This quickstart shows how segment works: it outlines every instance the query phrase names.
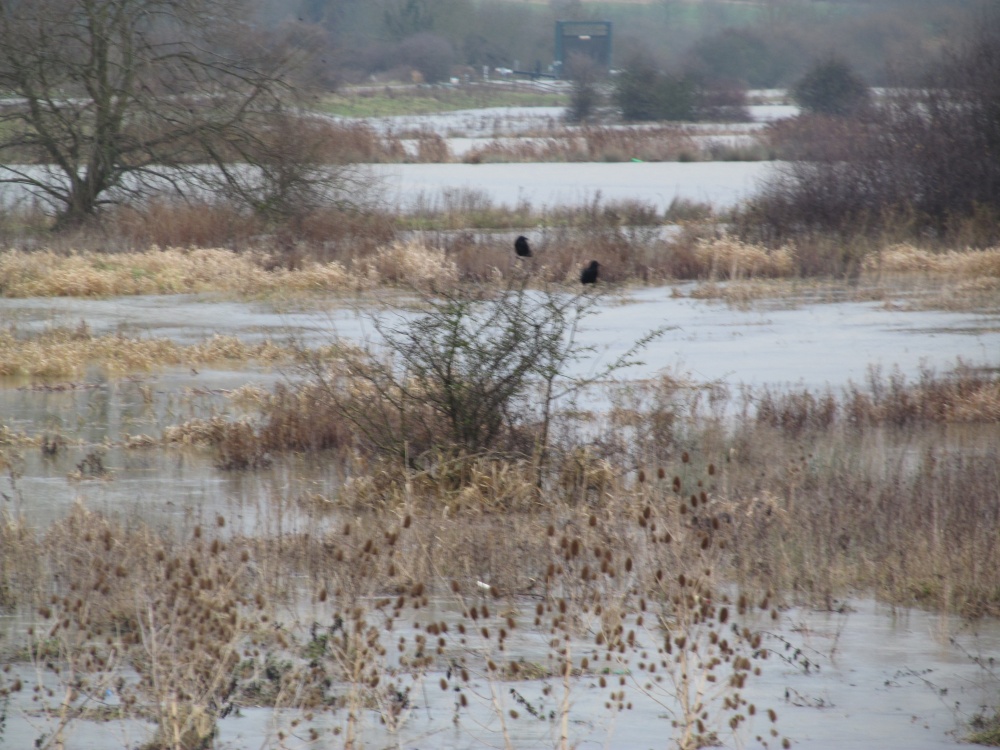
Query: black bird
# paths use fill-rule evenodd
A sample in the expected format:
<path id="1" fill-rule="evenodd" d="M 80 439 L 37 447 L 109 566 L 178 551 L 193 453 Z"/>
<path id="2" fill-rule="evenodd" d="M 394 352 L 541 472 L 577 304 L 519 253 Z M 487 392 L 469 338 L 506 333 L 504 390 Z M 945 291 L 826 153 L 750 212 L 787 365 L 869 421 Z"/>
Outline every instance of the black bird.
<path id="1" fill-rule="evenodd" d="M 532 257 L 532 253 L 526 237 L 522 236 L 518 236 L 515 241 L 514 245 L 517 256 L 522 257 Z"/>
<path id="2" fill-rule="evenodd" d="M 594 259 L 586 268 L 581 271 L 580 280 L 582 284 L 596 284 L 598 277 L 598 271 L 600 264 Z"/>

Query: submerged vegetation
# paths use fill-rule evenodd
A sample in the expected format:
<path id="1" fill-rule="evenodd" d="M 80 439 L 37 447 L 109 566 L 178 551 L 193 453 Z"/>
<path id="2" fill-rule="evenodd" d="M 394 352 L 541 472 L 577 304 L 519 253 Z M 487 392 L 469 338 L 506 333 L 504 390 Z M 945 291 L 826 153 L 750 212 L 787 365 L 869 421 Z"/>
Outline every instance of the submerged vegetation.
<path id="1" fill-rule="evenodd" d="M 50 328 L 37 335 L 18 332 L 14 327 L 0 332 L 0 376 L 39 379 L 74 377 L 82 375 L 90 367 L 98 367 L 111 376 L 127 375 L 169 366 L 199 367 L 211 364 L 236 363 L 242 366 L 251 361 L 265 365 L 291 362 L 301 353 L 291 346 L 282 346 L 269 341 L 257 344 L 248 344 L 233 336 L 215 335 L 195 344 L 185 346 L 168 339 L 123 334 L 95 335 L 84 323 L 74 329 Z"/>

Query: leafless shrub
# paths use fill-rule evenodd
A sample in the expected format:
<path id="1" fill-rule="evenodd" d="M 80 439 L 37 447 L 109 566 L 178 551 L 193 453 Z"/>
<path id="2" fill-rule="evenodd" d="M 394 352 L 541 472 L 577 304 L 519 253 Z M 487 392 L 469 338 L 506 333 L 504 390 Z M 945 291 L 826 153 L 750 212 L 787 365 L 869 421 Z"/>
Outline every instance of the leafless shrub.
<path id="1" fill-rule="evenodd" d="M 743 234 L 770 242 L 817 232 L 845 236 L 862 235 L 885 230 L 947 241 L 958 237 L 981 246 L 997 241 L 999 178 L 996 159 L 983 159 L 981 155 L 996 150 L 995 104 L 998 99 L 997 56 L 1000 21 L 995 13 L 985 14 L 973 35 L 936 64 L 924 88 L 891 90 L 880 101 L 848 118 L 810 117 L 776 128 L 794 161 L 748 205 L 743 217 Z"/>
<path id="2" fill-rule="evenodd" d="M 450 150 L 444 138 L 435 132 L 420 133 L 417 144 L 417 161 L 425 163 L 444 163 L 450 161 Z"/>

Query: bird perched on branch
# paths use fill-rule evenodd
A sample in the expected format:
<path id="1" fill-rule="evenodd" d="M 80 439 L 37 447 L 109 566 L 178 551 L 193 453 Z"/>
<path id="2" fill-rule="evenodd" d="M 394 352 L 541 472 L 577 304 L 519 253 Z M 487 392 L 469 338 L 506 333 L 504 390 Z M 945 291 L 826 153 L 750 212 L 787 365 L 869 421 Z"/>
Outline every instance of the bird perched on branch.
<path id="1" fill-rule="evenodd" d="M 581 284 L 596 284 L 598 277 L 598 270 L 600 266 L 599 262 L 593 259 L 588 266 L 582 270 L 580 277 Z"/>
<path id="2" fill-rule="evenodd" d="M 532 257 L 532 253 L 527 238 L 523 236 L 518 236 L 515 241 L 514 245 L 517 256 L 522 257 Z"/>

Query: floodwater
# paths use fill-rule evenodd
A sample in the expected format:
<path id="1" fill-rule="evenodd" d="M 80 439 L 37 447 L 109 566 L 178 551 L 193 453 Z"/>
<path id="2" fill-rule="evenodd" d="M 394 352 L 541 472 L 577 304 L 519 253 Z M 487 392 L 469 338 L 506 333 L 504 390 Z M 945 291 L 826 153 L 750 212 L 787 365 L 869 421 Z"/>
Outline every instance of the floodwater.
<path id="1" fill-rule="evenodd" d="M 375 164 L 360 167 L 368 172 L 382 201 L 395 210 L 409 212 L 424 208 L 445 208 L 451 202 L 458 207 L 463 203 L 448 197 L 464 192 L 487 198 L 493 205 L 513 208 L 526 201 L 538 212 L 545 208 L 581 206 L 599 198 L 603 201 L 630 201 L 652 205 L 660 212 L 664 212 L 675 198 L 707 203 L 719 209 L 728 209 L 750 196 L 782 162 L 575 162 L 571 163 L 403 164 Z M 28 189 L 20 185 L 0 184 L 0 208 L 11 208 L 35 200 Z M 40 167 L 25 167 L 24 171 L 54 184 L 63 182 L 57 173 Z M 169 183 L 164 179 L 162 192 L 170 193 Z"/>
<path id="2" fill-rule="evenodd" d="M 749 680 L 743 697 L 757 706 L 757 716 L 736 736 L 721 727 L 719 737 L 724 747 L 762 747 L 753 737 L 763 735 L 772 747 L 781 745 L 766 735 L 772 726 L 765 713 L 769 707 L 777 713 L 776 729 L 796 747 L 817 750 L 896 748 L 903 750 L 959 750 L 969 717 L 996 700 L 996 681 L 986 670 L 1000 648 L 1000 627 L 993 621 L 972 626 L 954 617 L 885 607 L 868 600 L 842 602 L 842 612 L 826 612 L 794 608 L 783 612 L 778 623 L 764 626 L 763 646 L 771 651 L 759 677 Z M 410 686 L 410 706 L 397 733 L 389 735 L 373 710 L 363 715 L 365 747 L 440 748 L 459 750 L 500 745 L 498 710 L 491 703 L 491 687 L 505 717 L 512 747 L 530 749 L 558 746 L 558 725 L 546 716 L 558 708 L 563 689 L 560 680 L 494 681 L 474 677 L 466 692 L 470 705 L 456 715 L 454 694 L 439 688 L 443 672 L 432 671 Z M 643 694 L 629 676 L 635 667 L 626 663 L 611 672 L 626 676 L 625 694 L 633 708 L 618 715 L 605 707 L 609 690 L 598 687 L 597 676 L 577 676 L 570 685 L 570 746 L 585 748 L 611 747 L 626 750 L 672 747 L 670 716 L 675 704 L 669 696 L 659 695 L 659 702 Z M 218 750 L 279 746 L 276 735 L 301 713 L 249 707 L 219 721 Z M 65 750 L 131 748 L 150 737 L 150 726 L 137 721 L 80 722 L 68 732 Z M 30 690 L 16 694 L 9 708 L 5 747 L 29 747 L 46 726 L 37 716 L 24 717 L 31 709 Z M 326 731 L 343 717 L 320 714 L 313 722 L 300 724 L 298 736 L 304 737 L 311 725 L 324 732 L 312 747 L 339 748 L 338 740 Z M 544 663 L 544 635 L 533 650 L 529 642 L 515 652 Z M 512 690 L 543 717 L 531 717 Z M 573 644 L 577 655 L 590 652 L 585 640 Z M 439 603 L 427 617 L 448 619 Z M 14 666 L 15 675 L 32 679 L 26 667 Z M 517 708 L 522 716 L 513 721 L 506 712 Z M 802 657 L 791 658 L 797 648 Z"/>
<path id="3" fill-rule="evenodd" d="M 599 352 L 596 360 L 582 364 L 585 370 L 613 360 L 642 335 L 659 327 L 667 330 L 642 353 L 645 364 L 626 372 L 625 377 L 645 379 L 666 368 L 687 372 L 700 381 L 720 381 L 732 385 L 797 385 L 818 389 L 862 381 L 871 365 L 887 371 L 897 366 L 904 375 L 914 378 L 924 366 L 945 372 L 961 358 L 971 365 L 996 365 L 1000 355 L 1000 314 L 911 309 L 894 301 L 828 302 L 809 300 L 735 308 L 719 301 L 690 298 L 691 285 L 670 286 L 622 288 L 609 292 L 583 325 L 583 338 Z M 95 335 L 110 333 L 163 337 L 189 345 L 215 334 L 236 336 L 245 341 L 299 342 L 311 346 L 328 343 L 337 336 L 356 342 L 374 337 L 375 297 L 333 300 L 328 309 L 276 310 L 263 302 L 222 300 L 200 295 L 149 296 L 96 299 L 0 299 L 0 320 L 26 331 L 52 326 L 76 327 L 83 320 Z"/>
<path id="4" fill-rule="evenodd" d="M 121 380 L 112 379 L 95 369 L 73 384 L 33 384 L 18 378 L 0 382 L 0 414 L 7 427 L 33 435 L 62 434 L 71 444 L 55 458 L 44 458 L 38 450 L 25 450 L 24 470 L 15 487 L 4 487 L 7 510 L 15 503 L 31 522 L 44 524 L 62 515 L 74 500 L 107 511 L 135 510 L 150 518 L 175 521 L 218 511 L 234 517 L 235 530 L 256 528 L 260 511 L 278 495 L 293 498 L 315 494 L 334 496 L 342 479 L 331 467 L 299 457 L 247 476 L 218 471 L 203 453 L 122 448 L 127 437 L 159 437 L 167 425 L 235 411 L 226 394 L 248 383 L 268 389 L 281 379 L 295 379 L 295 371 L 167 368 Z M 638 355 L 643 364 L 615 373 L 621 379 L 647 379 L 665 370 L 701 383 L 720 383 L 736 390 L 742 385 L 825 389 L 863 382 L 870 368 L 899 372 L 913 381 L 924 367 L 945 374 L 960 360 L 971 366 L 995 367 L 1000 359 L 1000 318 L 996 315 L 920 310 L 874 302 L 816 302 L 735 310 L 721 302 L 689 298 L 686 286 L 625 289 L 609 294 L 582 324 L 580 342 L 594 347 L 594 357 L 576 364 L 576 375 L 592 375 L 619 358 L 643 334 L 662 327 L 663 333 Z M 262 302 L 223 300 L 201 294 L 87 299 L 0 299 L 0 319 L 26 332 L 50 326 L 76 327 L 83 320 L 95 335 L 120 332 L 131 336 L 165 337 L 188 345 L 218 334 L 236 336 L 245 341 L 295 342 L 314 347 L 341 337 L 350 341 L 376 341 L 374 298 L 332 301 L 329 309 L 276 310 Z M 114 479 L 73 481 L 68 478 L 87 455 L 100 448 Z M 599 389 L 584 402 L 595 409 L 605 403 Z"/>
<path id="5" fill-rule="evenodd" d="M 471 192 L 489 199 L 495 205 L 514 208 L 525 201 L 535 209 L 586 205 L 599 197 L 603 202 L 632 201 L 650 205 L 663 213 L 676 198 L 707 203 L 719 209 L 727 209 L 751 196 L 783 162 L 575 162 L 571 163 L 402 164 L 373 165 L 373 173 L 383 180 L 388 203 L 404 212 L 425 206 L 440 208 L 447 204 L 446 192 Z"/>

